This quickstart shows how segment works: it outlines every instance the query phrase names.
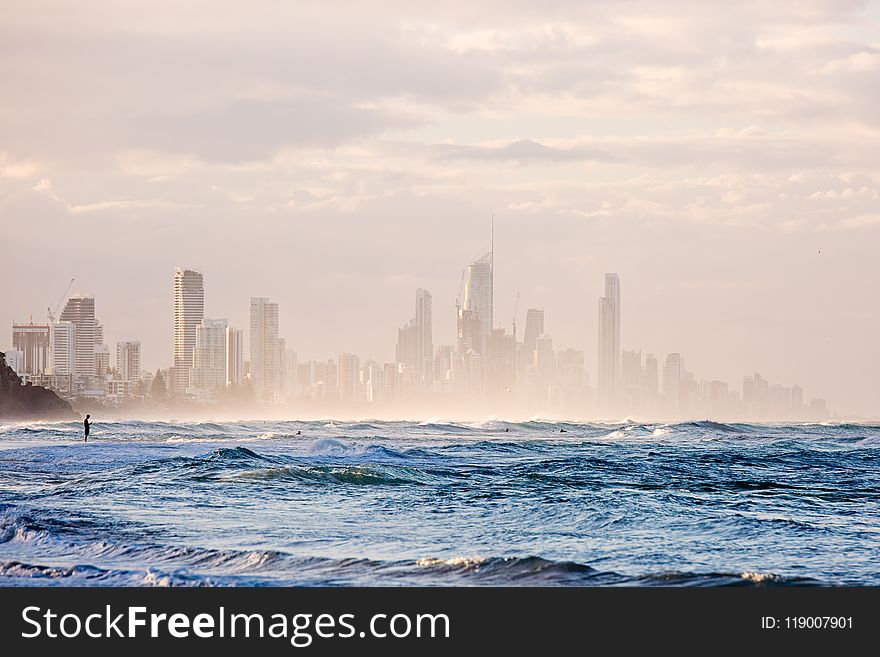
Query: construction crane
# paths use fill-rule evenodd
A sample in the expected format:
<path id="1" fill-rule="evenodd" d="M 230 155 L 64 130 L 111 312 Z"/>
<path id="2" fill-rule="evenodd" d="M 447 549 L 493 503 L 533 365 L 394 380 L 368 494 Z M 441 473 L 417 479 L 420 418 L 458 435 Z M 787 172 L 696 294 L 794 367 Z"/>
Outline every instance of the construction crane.
<path id="1" fill-rule="evenodd" d="M 69 292 L 75 281 L 72 277 L 59 301 L 55 304 L 54 308 L 50 307 L 47 310 L 48 317 L 50 324 L 54 323 L 56 315 L 61 305 L 66 299 Z"/>

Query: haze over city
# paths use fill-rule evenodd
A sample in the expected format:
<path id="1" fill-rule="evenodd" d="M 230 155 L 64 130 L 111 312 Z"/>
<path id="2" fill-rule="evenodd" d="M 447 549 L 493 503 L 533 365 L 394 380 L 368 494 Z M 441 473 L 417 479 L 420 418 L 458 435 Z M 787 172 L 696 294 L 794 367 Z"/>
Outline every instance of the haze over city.
<path id="1" fill-rule="evenodd" d="M 555 348 L 581 350 L 591 386 L 598 380 L 598 298 L 605 294 L 604 273 L 617 272 L 621 282 L 620 350 L 683 354 L 687 370 L 737 387 L 753 371 L 788 386 L 798 384 L 841 415 L 878 416 L 880 265 L 875 253 L 880 235 L 880 119 L 880 35 L 877 3 L 845 2 L 677 4 L 662 12 L 652 3 L 542 3 L 540 13 L 518 3 L 470 3 L 465 7 L 410 10 L 405 2 L 367 8 L 351 2 L 306 8 L 277 4 L 80 3 L 65 8 L 37 2 L 6 2 L 1 32 L 0 219 L 6 239 L 1 265 L 0 347 L 7 347 L 12 322 L 43 322 L 72 276 L 76 292 L 94 294 L 106 344 L 139 340 L 144 371 L 173 365 L 173 272 L 178 266 L 205 274 L 205 316 L 248 328 L 251 297 L 267 297 L 278 304 L 280 334 L 301 361 L 334 359 L 346 351 L 382 363 L 394 361 L 397 330 L 413 316 L 413 294 L 420 287 L 433 294 L 433 345 L 454 345 L 462 269 L 490 250 L 490 216 L 495 215 L 493 326 L 509 330 L 518 299 L 518 333 L 525 328 L 527 309 L 541 307 Z"/>

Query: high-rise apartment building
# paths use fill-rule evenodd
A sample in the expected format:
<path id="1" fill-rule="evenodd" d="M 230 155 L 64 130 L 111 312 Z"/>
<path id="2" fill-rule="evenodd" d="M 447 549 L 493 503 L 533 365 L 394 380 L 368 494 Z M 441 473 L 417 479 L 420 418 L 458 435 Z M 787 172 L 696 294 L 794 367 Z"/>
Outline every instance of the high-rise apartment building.
<path id="1" fill-rule="evenodd" d="M 472 350 L 479 354 L 479 348 L 481 325 L 477 312 L 459 306 L 457 321 L 456 350 L 459 355 L 464 355 L 467 351 Z"/>
<path id="2" fill-rule="evenodd" d="M 432 373 L 433 357 L 432 306 L 432 297 L 429 291 L 419 288 L 416 292 L 415 322 L 417 326 L 416 355 L 416 368 L 423 376 L 424 380 L 431 380 L 433 377 Z"/>
<path id="3" fill-rule="evenodd" d="M 493 253 L 490 252 L 468 266 L 464 294 L 464 310 L 474 313 L 475 317 L 479 324 L 479 332 L 472 347 L 478 353 L 485 354 L 491 329 L 493 325 Z"/>
<path id="4" fill-rule="evenodd" d="M 507 334 L 504 328 L 496 328 L 491 331 L 488 347 L 488 354 L 486 360 L 489 369 L 488 376 L 488 393 L 493 400 L 511 401 L 513 397 L 516 384 L 516 356 L 517 352 L 515 338 L 512 334 Z"/>
<path id="5" fill-rule="evenodd" d="M 606 412 L 617 410 L 620 382 L 620 283 L 618 275 L 614 273 L 605 273 L 605 295 L 599 298 L 598 309 L 598 401 L 600 410 Z"/>
<path id="6" fill-rule="evenodd" d="M 231 327 L 227 327 L 226 332 L 226 354 L 225 381 L 227 386 L 239 385 L 242 383 L 244 375 L 244 333 L 242 329 L 236 329 Z"/>
<path id="7" fill-rule="evenodd" d="M 89 295 L 77 294 L 68 299 L 60 318 L 62 322 L 69 322 L 75 326 L 74 369 L 72 373 L 76 378 L 88 383 L 88 379 L 96 376 L 96 363 L 95 356 L 96 334 L 95 303 L 94 297 Z"/>
<path id="8" fill-rule="evenodd" d="M 411 319 L 403 326 L 398 329 L 398 336 L 395 353 L 395 362 L 404 364 L 412 368 L 416 368 L 418 363 L 418 341 L 419 327 L 415 319 Z"/>
<path id="9" fill-rule="evenodd" d="M 140 382 L 141 378 L 141 368 L 140 359 L 141 343 L 138 341 L 121 341 L 117 343 L 116 358 L 117 379 L 132 384 Z"/>
<path id="10" fill-rule="evenodd" d="M 340 401 L 355 401 L 359 399 L 359 359 L 357 355 L 349 353 L 341 353 L 338 359 L 338 389 Z"/>
<path id="11" fill-rule="evenodd" d="M 175 272 L 174 283 L 174 363 L 171 373 L 171 387 L 174 394 L 180 395 L 185 393 L 190 384 L 193 356 L 196 340 L 196 328 L 204 318 L 204 287 L 202 273 L 194 270 L 177 268 Z"/>
<path id="12" fill-rule="evenodd" d="M 76 325 L 68 321 L 60 321 L 51 323 L 51 374 L 58 376 L 74 376 L 76 364 Z"/>
<path id="13" fill-rule="evenodd" d="M 281 394 L 281 356 L 279 339 L 278 303 L 271 303 L 267 297 L 252 297 L 250 304 L 250 373 L 256 400 L 277 401 Z"/>
<path id="14" fill-rule="evenodd" d="M 196 327 L 195 345 L 193 351 L 193 363 L 191 377 L 191 390 L 202 392 L 215 390 L 226 386 L 227 346 L 226 342 L 228 323 L 226 319 L 203 319 Z"/>
<path id="15" fill-rule="evenodd" d="M 681 408 L 681 400 L 682 396 L 681 391 L 684 373 L 683 360 L 680 353 L 669 353 L 666 358 L 663 371 L 663 395 L 665 402 L 667 412 L 674 416 L 678 414 Z"/>
<path id="16" fill-rule="evenodd" d="M 452 377 L 454 357 L 455 350 L 452 345 L 440 345 L 435 348 L 434 363 L 434 372 L 435 380 L 440 381 L 449 381 Z"/>
<path id="17" fill-rule="evenodd" d="M 285 399 L 291 399 L 297 394 L 299 389 L 297 372 L 298 368 L 298 360 L 297 351 L 284 347 L 282 350 L 282 391 Z"/>
<path id="18" fill-rule="evenodd" d="M 406 324 L 398 329 L 398 336 L 396 348 L 396 363 L 401 363 L 408 366 L 410 372 L 417 372 L 423 381 L 429 381 L 433 379 L 433 349 L 432 326 L 432 298 L 430 292 L 419 287 L 416 292 L 415 316 Z"/>
<path id="19" fill-rule="evenodd" d="M 29 375 L 44 374 L 49 367 L 50 335 L 50 325 L 37 325 L 31 321 L 27 324 L 12 323 L 12 347 L 22 353 L 22 373 Z"/>
<path id="20" fill-rule="evenodd" d="M 535 362 L 535 351 L 537 338 L 544 333 L 544 308 L 531 308 L 527 310 L 525 327 L 522 350 L 522 357 L 525 366 L 534 366 Z"/>

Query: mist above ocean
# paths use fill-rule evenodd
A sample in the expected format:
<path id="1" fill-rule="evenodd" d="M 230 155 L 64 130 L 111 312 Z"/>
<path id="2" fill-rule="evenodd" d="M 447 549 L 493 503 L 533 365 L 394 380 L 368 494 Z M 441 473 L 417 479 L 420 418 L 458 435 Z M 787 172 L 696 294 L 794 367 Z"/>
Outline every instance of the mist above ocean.
<path id="1" fill-rule="evenodd" d="M 94 424 L 89 443 L 82 443 L 79 423 L 0 425 L 0 585 L 577 585 L 879 585 L 876 558 L 880 550 L 880 427 L 842 424 L 760 425 L 699 422 L 673 424 L 570 424 L 538 421 L 518 423 L 306 422 L 187 423 L 120 421 Z"/>

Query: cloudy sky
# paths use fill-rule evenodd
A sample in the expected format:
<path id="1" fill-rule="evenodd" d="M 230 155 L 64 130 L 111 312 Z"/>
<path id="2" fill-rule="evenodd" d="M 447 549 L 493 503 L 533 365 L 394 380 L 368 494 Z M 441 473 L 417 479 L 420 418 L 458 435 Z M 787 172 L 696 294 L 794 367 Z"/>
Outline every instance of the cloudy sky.
<path id="1" fill-rule="evenodd" d="M 434 294 L 435 343 L 453 343 L 455 299 L 464 265 L 489 246 L 489 216 L 496 215 L 496 322 L 509 328 L 518 292 L 520 327 L 527 307 L 543 306 L 555 346 L 585 348 L 591 382 L 596 380 L 596 308 L 605 270 L 622 277 L 622 345 L 659 354 L 679 350 L 696 376 L 740 383 L 743 374 L 759 371 L 771 381 L 805 386 L 807 396 L 825 396 L 837 411 L 880 416 L 880 340 L 880 8 L 877 3 L 825 0 L 782 2 L 503 1 L 346 3 L 105 1 L 56 2 L 0 0 L 0 225 L 2 237 L 0 325 L 7 327 L 32 315 L 40 321 L 74 275 L 77 291 L 94 294 L 108 340 L 141 339 L 147 368 L 165 367 L 171 362 L 172 282 L 174 266 L 200 267 L 206 276 L 206 314 L 246 326 L 249 296 L 269 296 L 281 304 L 282 334 L 303 359 L 335 357 L 342 350 L 391 361 L 397 329 L 412 315 L 416 286 Z"/>

